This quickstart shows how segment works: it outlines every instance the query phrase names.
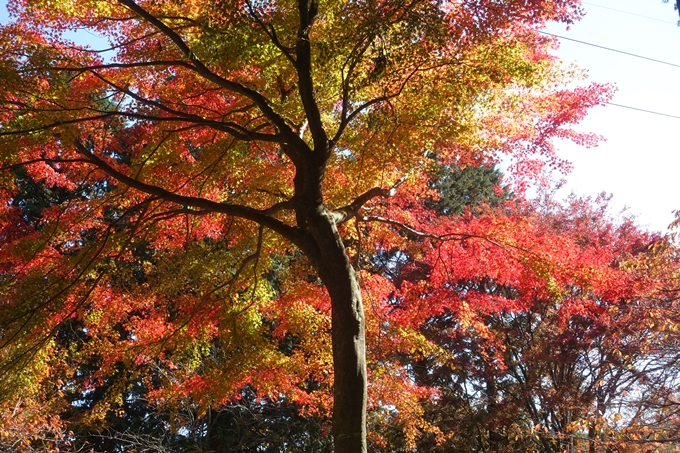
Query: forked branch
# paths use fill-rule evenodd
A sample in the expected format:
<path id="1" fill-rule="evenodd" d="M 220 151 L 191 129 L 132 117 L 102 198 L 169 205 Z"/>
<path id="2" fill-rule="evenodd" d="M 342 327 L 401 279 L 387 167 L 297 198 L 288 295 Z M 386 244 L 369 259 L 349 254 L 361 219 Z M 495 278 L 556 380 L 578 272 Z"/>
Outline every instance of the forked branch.
<path id="1" fill-rule="evenodd" d="M 364 216 L 357 219 L 366 222 L 379 222 L 388 224 L 421 238 L 427 238 L 442 242 L 452 241 L 456 240 L 461 241 L 469 239 L 478 239 L 500 248 L 506 251 L 509 249 L 514 249 L 527 254 L 533 255 L 540 258 L 536 253 L 523 247 L 513 244 L 504 244 L 487 236 L 476 234 L 455 232 L 442 234 L 437 234 L 430 232 L 419 230 L 405 223 L 384 217 L 378 216 Z"/>
<path id="2" fill-rule="evenodd" d="M 78 153 L 88 159 L 90 163 L 96 166 L 110 176 L 124 184 L 140 191 L 180 205 L 198 208 L 206 211 L 225 214 L 253 221 L 276 232 L 306 251 L 313 249 L 310 239 L 299 229 L 286 224 L 270 216 L 270 210 L 259 210 L 245 206 L 219 202 L 203 198 L 177 194 L 160 187 L 145 183 L 122 173 L 111 166 L 99 157 L 90 151 L 80 142 L 76 140 L 74 143 Z M 279 211 L 278 207 L 273 211 Z"/>
<path id="3" fill-rule="evenodd" d="M 369 190 L 358 197 L 350 204 L 333 211 L 333 217 L 336 224 L 339 224 L 345 222 L 358 215 L 360 209 L 368 202 L 376 197 L 387 198 L 394 196 L 398 188 L 406 179 L 406 177 L 401 177 L 390 189 L 386 189 L 377 187 Z"/>
<path id="4" fill-rule="evenodd" d="M 196 56 L 180 35 L 158 18 L 140 6 L 132 0 L 118 0 L 119 3 L 123 4 L 165 35 L 173 42 L 191 63 L 188 67 L 207 80 L 212 82 L 221 87 L 249 98 L 255 103 L 269 121 L 292 143 L 297 145 L 289 148 L 296 154 L 290 156 L 293 161 L 299 161 L 304 157 L 301 153 L 309 150 L 305 142 L 298 137 L 282 116 L 275 112 L 267 98 L 260 93 L 237 82 L 227 79 L 212 71 Z"/>

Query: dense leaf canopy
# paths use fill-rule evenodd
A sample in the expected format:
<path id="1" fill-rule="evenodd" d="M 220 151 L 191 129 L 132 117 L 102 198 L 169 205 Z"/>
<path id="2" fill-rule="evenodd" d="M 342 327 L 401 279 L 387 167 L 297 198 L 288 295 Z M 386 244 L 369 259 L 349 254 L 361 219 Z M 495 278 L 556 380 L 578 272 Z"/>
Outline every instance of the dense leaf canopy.
<path id="1" fill-rule="evenodd" d="M 226 451 L 229 420 L 246 424 L 237 405 L 263 423 L 263 439 L 277 439 L 277 417 L 302 420 L 288 442 L 310 449 L 309 431 L 327 437 L 331 412 L 335 452 L 366 451 L 367 426 L 372 447 L 386 447 L 395 431 L 403 448 L 414 449 L 421 440 L 443 445 L 453 436 L 428 407 L 449 391 L 439 371 L 459 369 L 463 343 L 480 351 L 466 372 L 487 389 L 505 387 L 513 371 L 507 353 L 542 365 L 534 348 L 570 335 L 585 343 L 605 342 L 604 329 L 636 314 L 616 307 L 653 299 L 671 273 L 671 257 L 656 275 L 637 261 L 659 239 L 628 226 L 600 228 L 573 213 L 565 217 L 521 202 L 527 182 L 541 180 L 545 169 L 569 167 L 555 152 L 553 139 L 567 139 L 591 146 L 597 137 L 570 129 L 590 108 L 608 99 L 607 86 L 566 87 L 579 75 L 550 55 L 552 39 L 537 32 L 550 20 L 571 22 L 580 16 L 576 0 L 354 1 L 58 1 L 24 0 L 9 2 L 13 20 L 0 28 L 0 238 L 0 398 L 11 403 L 3 414 L 2 435 L 10 449 L 79 448 L 69 428 L 88 435 L 87 443 L 102 449 L 148 441 L 162 428 L 173 442 L 204 425 L 205 448 Z M 498 342 L 513 329 L 545 329 L 548 318 L 556 330 L 506 346 Z M 513 196 L 490 168 L 504 156 L 512 160 Z M 72 31 L 93 33 L 109 43 L 99 50 L 67 39 Z M 587 422 L 590 407 L 575 413 L 571 429 Z M 416 374 L 416 364 L 426 362 L 433 376 Z M 118 434 L 93 436 L 97 426 L 107 426 Z M 141 419 L 150 420 L 145 432 L 129 432 Z M 518 383 L 507 394 L 528 398 Z M 545 415 L 539 410 L 530 416 L 544 423 Z"/>

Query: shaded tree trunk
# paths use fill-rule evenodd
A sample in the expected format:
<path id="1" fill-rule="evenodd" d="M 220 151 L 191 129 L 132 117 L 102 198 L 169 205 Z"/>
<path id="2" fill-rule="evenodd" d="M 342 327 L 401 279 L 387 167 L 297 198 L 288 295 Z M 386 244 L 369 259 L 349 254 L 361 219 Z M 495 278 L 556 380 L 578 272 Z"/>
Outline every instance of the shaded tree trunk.
<path id="1" fill-rule="evenodd" d="M 505 438 L 497 431 L 496 426 L 497 421 L 496 418 L 497 414 L 498 394 L 496 383 L 492 375 L 494 371 L 488 365 L 485 368 L 486 375 L 485 379 L 487 403 L 487 411 L 489 418 L 488 438 L 490 452 L 497 453 L 500 451 L 501 443 Z"/>
<path id="2" fill-rule="evenodd" d="M 591 422 L 589 426 L 588 436 L 589 448 L 589 453 L 596 453 L 596 452 L 597 430 L 594 422 Z"/>
<path id="3" fill-rule="evenodd" d="M 365 333 L 365 324 L 361 293 L 356 274 L 349 259 L 331 212 L 323 204 L 319 203 L 311 210 L 306 210 L 304 217 L 309 231 L 314 238 L 318 247 L 317 270 L 330 295 L 332 310 L 332 342 L 334 366 L 334 400 L 333 429 L 335 453 L 363 453 L 367 452 L 366 437 L 366 413 L 367 391 Z"/>

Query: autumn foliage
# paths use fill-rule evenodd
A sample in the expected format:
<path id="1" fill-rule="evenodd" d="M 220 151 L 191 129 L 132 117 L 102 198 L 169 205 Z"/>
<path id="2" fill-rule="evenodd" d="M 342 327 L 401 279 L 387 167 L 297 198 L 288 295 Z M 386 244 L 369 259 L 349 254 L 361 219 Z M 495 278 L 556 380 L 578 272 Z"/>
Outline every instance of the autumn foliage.
<path id="1" fill-rule="evenodd" d="M 261 444 L 239 437 L 240 447 L 311 451 L 335 450 L 550 451 L 652 445 L 677 435 L 675 382 L 666 372 L 676 361 L 675 243 L 608 217 L 604 201 L 528 202 L 522 198 L 528 183 L 542 183 L 547 169 L 569 169 L 555 151 L 555 138 L 593 146 L 598 138 L 570 128 L 610 95 L 607 86 L 566 87 L 579 76 L 549 54 L 554 41 L 538 32 L 548 20 L 570 22 L 579 18 L 578 1 L 297 1 L 10 1 L 11 21 L 0 28 L 0 342 L 0 398 L 7 403 L 0 426 L 0 448 L 8 451 L 166 448 L 241 451 L 229 446 L 244 426 L 259 426 Z M 450 181 L 477 168 L 476 199 L 447 204 L 466 190 Z M 488 171 L 505 156 L 513 162 L 507 180 L 514 193 Z M 82 45 L 84 30 L 97 36 L 96 45 Z M 273 443 L 286 419 L 288 439 Z"/>

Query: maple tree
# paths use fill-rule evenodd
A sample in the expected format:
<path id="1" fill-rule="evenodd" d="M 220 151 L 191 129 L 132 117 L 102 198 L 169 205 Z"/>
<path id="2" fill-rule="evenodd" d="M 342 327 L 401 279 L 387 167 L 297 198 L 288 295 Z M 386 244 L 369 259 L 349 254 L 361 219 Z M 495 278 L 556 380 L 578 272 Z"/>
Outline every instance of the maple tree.
<path id="1" fill-rule="evenodd" d="M 526 278 L 503 281 L 481 266 L 451 285 L 451 308 L 421 324 L 422 333 L 454 355 L 448 362 L 435 355 L 409 360 L 420 384 L 440 389 L 440 399 L 430 402 L 425 416 L 450 435 L 441 446 L 430 435 L 420 440 L 420 451 L 535 451 L 547 452 L 578 451 L 651 451 L 668 444 L 676 446 L 678 381 L 674 370 L 677 359 L 677 266 L 664 238 L 638 230 L 630 219 L 615 223 L 606 216 L 607 197 L 592 200 L 572 198 L 567 205 L 534 206 L 526 212 L 534 241 L 551 240 L 561 251 L 561 259 L 553 256 L 549 280 L 535 278 L 547 270 L 542 266 L 528 265 Z M 500 308 L 487 305 L 507 299 L 514 301 Z"/>
<path id="2" fill-rule="evenodd" d="M 596 138 L 569 129 L 590 107 L 606 100 L 606 86 L 565 89 L 573 74 L 549 55 L 552 39 L 537 32 L 549 20 L 571 21 L 579 17 L 578 1 L 387 1 L 383 2 L 101 1 L 52 2 L 27 0 L 9 3 L 14 20 L 0 29 L 0 137 L 2 168 L 1 327 L 2 395 L 10 395 L 19 388 L 38 399 L 45 392 L 81 394 L 109 386 L 78 422 L 94 423 L 120 404 L 125 383 L 143 381 L 158 406 L 191 404 L 200 416 L 235 399 L 246 385 L 263 395 L 290 400 L 310 414 L 333 412 L 333 444 L 336 452 L 366 452 L 366 405 L 373 411 L 369 425 L 395 419 L 404 425 L 406 443 L 412 446 L 419 431 L 437 433 L 436 426 L 423 422 L 420 402 L 433 392 L 414 383 L 402 365 L 380 359 L 400 351 L 416 356 L 438 348 L 419 333 L 420 323 L 448 308 L 448 268 L 455 268 L 458 279 L 474 264 L 507 279 L 519 277 L 518 258 L 548 285 L 557 277 L 550 272 L 559 250 L 531 235 L 524 219 L 488 216 L 455 223 L 426 204 L 438 196 L 430 183 L 434 165 L 426 155 L 435 152 L 441 165 L 465 166 L 495 163 L 502 155 L 514 155 L 518 190 L 547 165 L 566 166 L 555 154 L 551 140 L 560 137 L 591 145 Z M 428 260 L 397 282 L 364 268 L 368 261 L 388 252 L 388 267 L 422 254 Z M 110 50 L 100 51 L 66 40 L 63 31 L 85 29 L 108 38 Z M 499 254 L 498 249 L 523 249 L 545 257 L 538 261 Z M 362 292 L 372 303 L 364 314 Z"/>
<path id="3" fill-rule="evenodd" d="M 381 418 L 384 407 L 374 407 L 370 414 L 377 451 L 402 451 L 414 442 L 419 451 L 507 451 L 600 451 L 604 448 L 639 451 L 673 442 L 677 431 L 674 364 L 678 361 L 676 296 L 665 291 L 675 286 L 677 266 L 666 261 L 676 253 L 658 235 L 641 232 L 628 220 L 613 224 L 606 216 L 606 198 L 595 201 L 573 199 L 567 206 L 529 207 L 518 211 L 506 205 L 502 213 L 486 211 L 477 220 L 493 215 L 494 224 L 521 224 L 525 228 L 506 232 L 525 241 L 553 242 L 561 253 L 550 262 L 560 270 L 550 272 L 551 279 L 545 279 L 544 254 L 518 264 L 525 278 L 499 285 L 496 267 L 471 263 L 466 276 L 448 283 L 450 295 L 441 307 L 445 311 L 416 324 L 426 340 L 420 339 L 414 355 L 403 322 L 398 329 L 382 328 L 384 348 L 369 347 L 370 358 L 410 376 L 419 386 L 438 390 L 438 395 L 425 403 L 420 428 L 430 425 L 427 436 L 410 440 L 402 435 L 415 420 L 404 411 Z M 203 449 L 219 451 L 249 451 L 249 446 L 280 451 L 328 451 L 319 430 L 324 419 L 295 416 L 298 410 L 285 401 L 254 400 L 253 388 L 242 391 L 240 401 L 204 416 L 197 424 L 195 408 L 188 404 L 179 412 L 163 412 L 152 417 L 146 398 L 134 396 L 146 385 L 138 381 L 125 393 L 123 405 L 110 434 L 92 436 L 87 443 L 98 451 L 109 451 L 130 445 L 139 448 L 151 445 L 176 451 L 191 440 L 181 435 L 162 444 L 166 430 L 153 420 L 182 419 L 183 430 L 200 432 L 198 443 Z M 416 261 L 396 251 L 384 252 L 364 263 L 364 269 L 399 284 L 418 284 L 426 274 L 423 269 L 438 261 L 424 251 Z M 403 294 L 394 294 L 383 319 L 411 321 L 413 308 Z M 71 393 L 81 411 L 88 409 L 113 386 L 114 379 L 85 396 L 79 389 Z M 521 243 L 515 242 L 516 247 L 502 250 L 495 259 L 500 262 L 511 256 L 522 258 Z M 295 336 L 287 336 L 277 346 L 288 355 L 297 349 Z M 461 229 L 474 222 L 468 215 L 449 220 Z M 465 256 L 471 251 L 454 243 L 443 251 Z M 140 421 L 149 434 L 133 431 Z M 419 293 L 411 288 L 406 297 L 419 299 Z M 316 432 L 318 437 L 299 437 L 298 433 Z M 487 242 L 490 252 L 499 246 Z"/>

